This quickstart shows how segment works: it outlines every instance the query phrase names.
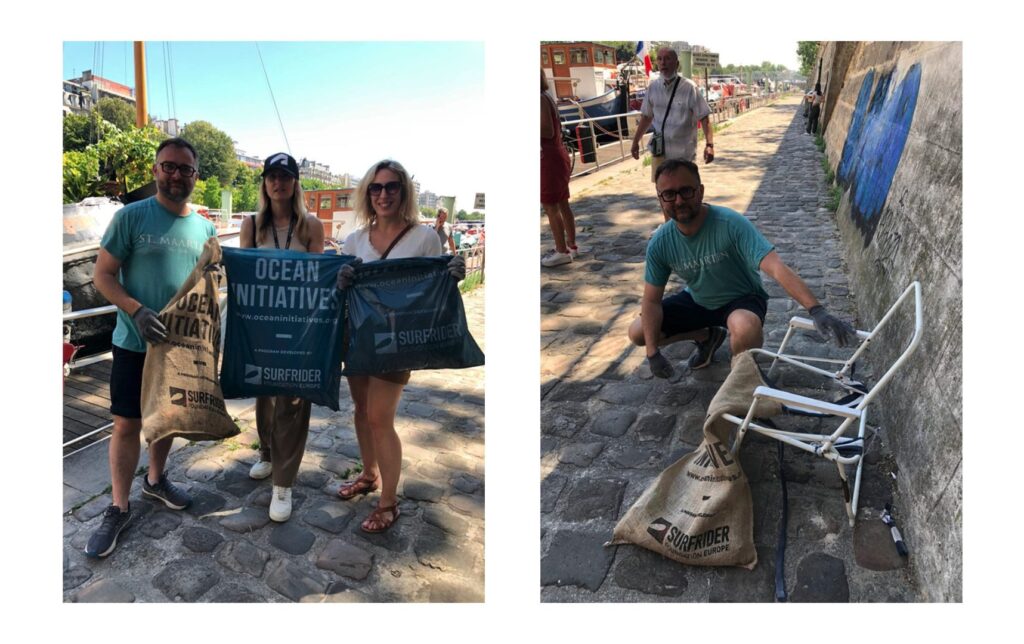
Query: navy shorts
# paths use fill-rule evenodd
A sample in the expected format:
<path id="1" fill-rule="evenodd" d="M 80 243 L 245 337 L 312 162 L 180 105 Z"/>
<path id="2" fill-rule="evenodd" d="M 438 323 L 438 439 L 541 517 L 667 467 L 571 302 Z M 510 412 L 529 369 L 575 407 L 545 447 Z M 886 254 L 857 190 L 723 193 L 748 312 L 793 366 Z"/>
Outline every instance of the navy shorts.
<path id="1" fill-rule="evenodd" d="M 141 390 L 143 369 L 146 353 L 127 350 L 113 345 L 113 361 L 111 369 L 110 382 L 111 414 L 131 419 L 141 419 Z"/>
<path id="2" fill-rule="evenodd" d="M 727 327 L 726 320 L 734 310 L 741 309 L 750 311 L 757 315 L 763 325 L 767 309 L 767 299 L 754 295 L 743 296 L 717 309 L 711 310 L 698 305 L 688 291 L 683 291 L 662 300 L 663 318 L 661 330 L 665 338 L 714 326 Z"/>

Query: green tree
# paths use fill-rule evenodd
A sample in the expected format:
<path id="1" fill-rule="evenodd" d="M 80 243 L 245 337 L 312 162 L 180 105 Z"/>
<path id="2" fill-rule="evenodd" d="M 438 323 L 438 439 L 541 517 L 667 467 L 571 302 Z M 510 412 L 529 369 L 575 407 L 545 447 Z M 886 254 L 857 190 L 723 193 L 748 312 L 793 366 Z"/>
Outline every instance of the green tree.
<path id="1" fill-rule="evenodd" d="M 819 46 L 817 41 L 798 41 L 797 53 L 801 63 L 800 74 L 809 78 L 812 76 L 818 61 L 818 52 Z"/>
<path id="2" fill-rule="evenodd" d="M 437 215 L 437 209 L 426 206 L 420 207 L 420 212 L 423 217 L 429 219 L 435 219 Z"/>
<path id="3" fill-rule="evenodd" d="M 75 203 L 87 197 L 99 195 L 99 164 L 95 154 L 82 150 L 70 150 L 63 153 L 63 203 Z"/>
<path id="4" fill-rule="evenodd" d="M 324 190 L 331 188 L 328 184 L 321 180 L 313 178 L 303 178 L 299 181 L 304 191 L 319 190 Z"/>
<path id="5" fill-rule="evenodd" d="M 199 157 L 199 171 L 201 177 L 208 180 L 214 177 L 218 178 L 218 185 L 230 185 L 234 180 L 238 165 L 231 137 L 206 121 L 194 121 L 182 128 L 181 136 L 195 147 Z"/>
<path id="6" fill-rule="evenodd" d="M 240 188 L 233 189 L 233 194 L 234 210 L 238 212 L 255 211 L 258 205 L 259 185 L 258 179 L 245 184 Z"/>
<path id="7" fill-rule="evenodd" d="M 456 218 L 457 220 L 461 220 L 467 218 L 467 214 L 465 210 L 461 209 L 457 212 Z"/>
<path id="8" fill-rule="evenodd" d="M 250 167 L 241 162 L 236 160 L 236 170 L 232 185 L 239 188 L 243 187 L 250 183 L 261 181 L 261 171 Z"/>
<path id="9" fill-rule="evenodd" d="M 474 220 L 485 220 L 485 213 L 478 211 L 473 211 L 468 217 L 469 219 Z"/>
<path id="10" fill-rule="evenodd" d="M 202 195 L 202 203 L 210 208 L 220 208 L 221 204 L 221 185 L 217 177 L 215 176 L 207 179 L 204 185 Z M 197 189 L 194 194 L 198 192 Z"/>
<path id="11" fill-rule="evenodd" d="M 96 103 L 95 110 L 105 121 L 114 125 L 119 129 L 123 131 L 135 127 L 136 119 L 136 113 L 134 108 L 128 103 L 122 100 L 111 97 L 106 97 L 101 99 Z"/>
<path id="12" fill-rule="evenodd" d="M 109 129 L 99 142 L 88 146 L 83 150 L 73 150 L 65 153 L 63 160 L 63 197 L 66 203 L 77 202 L 86 197 L 126 193 L 152 181 L 152 168 L 157 146 L 165 136 L 153 127 L 131 128 L 126 131 L 117 131 L 115 127 L 105 124 Z"/>

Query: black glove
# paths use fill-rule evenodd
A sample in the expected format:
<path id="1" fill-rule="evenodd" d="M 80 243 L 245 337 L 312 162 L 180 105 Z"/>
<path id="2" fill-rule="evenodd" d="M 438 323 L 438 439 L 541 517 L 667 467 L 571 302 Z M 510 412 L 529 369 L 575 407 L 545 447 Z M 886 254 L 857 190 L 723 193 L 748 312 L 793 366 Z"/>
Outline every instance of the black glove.
<path id="1" fill-rule="evenodd" d="M 851 325 L 835 317 L 826 311 L 823 306 L 819 304 L 809 309 L 809 313 L 812 317 L 816 331 L 827 341 L 834 335 L 837 344 L 841 347 L 846 347 L 856 336 L 855 331 Z"/>
<path id="2" fill-rule="evenodd" d="M 652 374 L 656 377 L 666 379 L 671 377 L 674 373 L 674 369 L 668 361 L 660 352 L 656 352 L 654 355 L 647 358 L 648 364 Z"/>
<path id="3" fill-rule="evenodd" d="M 132 316 L 133 321 L 139 332 L 146 341 L 152 344 L 157 344 L 165 340 L 167 335 L 166 328 L 163 323 L 159 320 L 157 313 L 142 305 Z"/>
<path id="4" fill-rule="evenodd" d="M 466 270 L 465 260 L 462 256 L 456 255 L 448 262 L 447 267 L 449 274 L 456 282 L 461 281 L 465 278 Z"/>
<path id="5" fill-rule="evenodd" d="M 336 288 L 343 290 L 348 288 L 353 284 L 355 275 L 355 270 L 362 262 L 362 258 L 356 258 L 349 263 L 344 264 L 338 272 Z"/>

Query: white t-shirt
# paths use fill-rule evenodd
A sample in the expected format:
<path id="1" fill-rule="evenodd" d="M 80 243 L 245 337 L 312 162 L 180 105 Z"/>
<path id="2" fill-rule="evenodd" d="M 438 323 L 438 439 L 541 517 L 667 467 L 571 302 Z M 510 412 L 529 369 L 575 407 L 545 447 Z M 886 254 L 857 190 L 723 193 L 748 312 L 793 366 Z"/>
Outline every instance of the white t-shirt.
<path id="1" fill-rule="evenodd" d="M 653 119 L 652 123 L 655 131 L 661 131 L 663 118 L 665 120 L 665 157 L 693 161 L 696 153 L 697 137 L 697 125 L 701 119 L 710 114 L 710 107 L 693 81 L 677 75 L 679 82 L 666 120 L 666 106 L 672 94 L 674 80 L 667 85 L 660 79 L 650 84 L 641 107 L 642 114 Z"/>
<path id="2" fill-rule="evenodd" d="M 428 256 L 441 256 L 441 249 L 439 237 L 432 226 L 416 225 L 401 238 L 388 255 L 388 259 L 393 259 Z M 354 255 L 365 261 L 375 261 L 381 259 L 381 255 L 371 244 L 369 238 L 369 229 L 365 227 L 360 227 L 347 236 L 343 245 L 343 254 Z"/>

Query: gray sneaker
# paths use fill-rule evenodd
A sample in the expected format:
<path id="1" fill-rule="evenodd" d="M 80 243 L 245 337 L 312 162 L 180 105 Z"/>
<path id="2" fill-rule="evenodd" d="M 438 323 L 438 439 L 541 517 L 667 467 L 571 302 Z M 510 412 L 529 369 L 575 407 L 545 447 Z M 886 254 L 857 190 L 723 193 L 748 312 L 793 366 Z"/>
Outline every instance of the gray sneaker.
<path id="1" fill-rule="evenodd" d="M 712 361 L 713 356 L 715 352 L 723 343 L 727 334 L 727 329 L 720 327 L 708 327 L 708 339 L 702 342 L 696 342 L 697 348 L 691 355 L 688 361 L 688 365 L 692 371 L 703 368 L 709 365 Z"/>
<path id="2" fill-rule="evenodd" d="M 130 524 L 132 516 L 130 509 L 123 511 L 116 505 L 111 505 L 105 510 L 103 519 L 99 528 L 92 534 L 84 551 L 87 556 L 94 558 L 102 558 L 108 556 L 116 547 L 119 534 Z"/>
<path id="3" fill-rule="evenodd" d="M 168 480 L 166 474 L 162 474 L 157 484 L 151 485 L 148 481 L 148 476 L 144 476 L 143 491 L 143 495 L 159 500 L 168 507 L 175 510 L 181 510 L 189 506 L 193 499 L 183 490 Z"/>

